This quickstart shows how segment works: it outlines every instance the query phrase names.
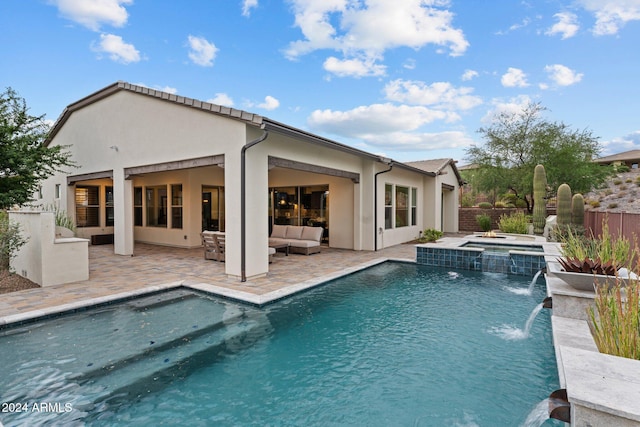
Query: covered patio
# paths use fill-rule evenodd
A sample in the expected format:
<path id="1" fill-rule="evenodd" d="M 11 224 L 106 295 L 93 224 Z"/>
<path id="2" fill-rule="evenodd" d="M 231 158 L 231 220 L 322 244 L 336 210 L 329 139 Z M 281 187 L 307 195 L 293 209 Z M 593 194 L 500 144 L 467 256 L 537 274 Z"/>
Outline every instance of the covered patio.
<path id="1" fill-rule="evenodd" d="M 415 247 L 411 244 L 402 244 L 376 251 L 356 251 L 323 247 L 321 252 L 310 256 L 277 253 L 267 275 L 242 282 L 227 276 L 224 263 L 204 259 L 202 248 L 188 249 L 136 243 L 133 256 L 114 255 L 113 245 L 89 246 L 89 280 L 67 284 L 26 290 L 2 295 L 0 302 L 0 325 L 70 310 L 178 286 L 188 286 L 208 292 L 256 304 L 262 304 L 314 286 L 387 259 L 415 261 Z"/>

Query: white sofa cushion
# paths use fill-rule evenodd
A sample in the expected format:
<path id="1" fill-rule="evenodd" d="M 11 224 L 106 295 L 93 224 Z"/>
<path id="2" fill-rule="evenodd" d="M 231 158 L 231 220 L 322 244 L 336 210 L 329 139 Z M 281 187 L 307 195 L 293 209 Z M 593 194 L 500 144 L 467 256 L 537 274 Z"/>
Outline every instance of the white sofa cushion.
<path id="1" fill-rule="evenodd" d="M 288 244 L 290 241 L 286 239 L 280 238 L 274 238 L 272 237 L 268 239 L 269 243 L 269 245 L 273 245 Z"/>
<path id="2" fill-rule="evenodd" d="M 311 227 L 305 226 L 302 231 L 301 238 L 303 240 L 308 240 L 313 241 L 320 242 L 322 235 L 323 231 L 323 227 Z"/>
<path id="3" fill-rule="evenodd" d="M 294 239 L 298 240 L 301 239 L 302 232 L 304 227 L 298 226 L 288 226 L 286 232 L 286 239 Z"/>
<path id="4" fill-rule="evenodd" d="M 273 225 L 271 236 L 273 238 L 285 238 L 286 236 L 287 230 L 287 226 L 283 225 Z"/>
<path id="5" fill-rule="evenodd" d="M 293 239 L 289 241 L 291 247 L 303 248 L 307 248 L 320 246 L 320 243 L 316 241 L 304 240 L 293 240 Z"/>

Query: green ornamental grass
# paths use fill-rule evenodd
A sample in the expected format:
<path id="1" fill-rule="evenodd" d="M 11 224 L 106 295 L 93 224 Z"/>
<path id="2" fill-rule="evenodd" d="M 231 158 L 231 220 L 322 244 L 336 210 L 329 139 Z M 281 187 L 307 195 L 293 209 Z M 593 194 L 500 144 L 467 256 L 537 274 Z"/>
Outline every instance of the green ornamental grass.
<path id="1" fill-rule="evenodd" d="M 636 280 L 629 280 L 626 286 L 622 286 L 621 280 L 617 279 L 617 285 L 611 288 L 604 285 L 596 285 L 595 305 L 588 308 L 588 323 L 598 349 L 602 353 L 633 359 L 640 360 L 640 282 Z"/>

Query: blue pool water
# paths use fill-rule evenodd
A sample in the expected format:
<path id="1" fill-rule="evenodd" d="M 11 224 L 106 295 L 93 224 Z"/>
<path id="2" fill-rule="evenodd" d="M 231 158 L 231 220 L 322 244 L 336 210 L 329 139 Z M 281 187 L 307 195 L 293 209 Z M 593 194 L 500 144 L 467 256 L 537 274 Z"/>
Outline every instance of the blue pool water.
<path id="1" fill-rule="evenodd" d="M 528 316 L 545 295 L 541 282 L 531 296 L 513 294 L 508 287 L 528 287 L 530 280 L 500 274 L 435 268 L 401 263 L 385 263 L 261 309 L 182 290 L 147 297 L 0 332 L 0 365 L 4 375 L 0 387 L 0 402 L 26 403 L 27 412 L 0 413 L 3 425 L 49 425 L 148 426 L 152 425 L 227 426 L 262 425 L 313 426 L 517 426 L 524 422 L 530 411 L 558 385 L 548 311 L 542 311 L 534 322 L 528 338 L 514 339 L 500 331 L 523 328 Z M 60 404 L 44 412 L 32 412 L 34 403 Z"/>

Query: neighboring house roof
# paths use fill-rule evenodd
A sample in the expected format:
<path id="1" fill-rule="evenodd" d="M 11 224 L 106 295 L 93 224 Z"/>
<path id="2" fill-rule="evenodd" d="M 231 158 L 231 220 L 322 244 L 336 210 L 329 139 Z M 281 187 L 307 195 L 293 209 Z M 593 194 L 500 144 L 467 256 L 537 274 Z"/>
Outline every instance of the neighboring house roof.
<path id="1" fill-rule="evenodd" d="M 450 158 L 444 159 L 437 159 L 406 162 L 407 165 L 420 169 L 425 171 L 434 173 L 436 175 L 440 175 L 446 167 L 450 165 L 456 176 L 458 182 L 461 186 L 463 184 L 463 180 L 456 165 L 456 161 Z"/>
<path id="2" fill-rule="evenodd" d="M 431 176 L 436 176 L 436 172 L 406 163 L 399 162 L 352 147 L 290 126 L 259 115 L 236 109 L 173 94 L 121 81 L 119 81 L 67 106 L 54 124 L 44 145 L 50 143 L 73 112 L 98 101 L 120 91 L 127 91 L 156 98 L 160 100 L 166 101 L 244 122 L 248 125 L 254 126 L 264 130 L 276 132 L 351 154 L 388 164 L 392 163 L 398 167 Z M 460 176 L 454 166 L 458 181 L 461 182 Z"/>
<path id="3" fill-rule="evenodd" d="M 594 162 L 599 163 L 609 163 L 623 161 L 636 161 L 640 160 L 640 150 L 632 150 L 620 153 L 595 159 Z"/>

